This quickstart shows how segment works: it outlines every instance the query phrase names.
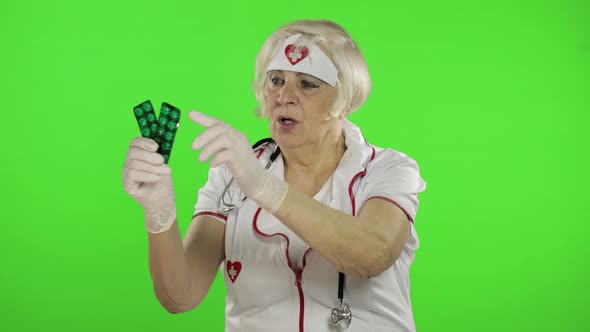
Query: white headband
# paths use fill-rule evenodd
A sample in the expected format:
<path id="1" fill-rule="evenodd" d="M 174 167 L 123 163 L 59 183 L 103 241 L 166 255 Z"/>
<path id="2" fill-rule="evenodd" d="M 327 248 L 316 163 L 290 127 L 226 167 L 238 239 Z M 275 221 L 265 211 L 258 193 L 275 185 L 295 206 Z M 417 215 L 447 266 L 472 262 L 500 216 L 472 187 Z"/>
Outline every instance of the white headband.
<path id="1" fill-rule="evenodd" d="M 282 70 L 300 72 L 314 76 L 324 81 L 333 87 L 336 85 L 338 71 L 335 66 L 325 53 L 318 47 L 312 44 L 309 48 L 305 46 L 298 46 L 294 45 L 295 41 L 301 37 L 301 34 L 295 34 L 286 39 L 279 50 L 277 50 L 273 56 L 267 69 L 267 72 L 273 70 Z"/>

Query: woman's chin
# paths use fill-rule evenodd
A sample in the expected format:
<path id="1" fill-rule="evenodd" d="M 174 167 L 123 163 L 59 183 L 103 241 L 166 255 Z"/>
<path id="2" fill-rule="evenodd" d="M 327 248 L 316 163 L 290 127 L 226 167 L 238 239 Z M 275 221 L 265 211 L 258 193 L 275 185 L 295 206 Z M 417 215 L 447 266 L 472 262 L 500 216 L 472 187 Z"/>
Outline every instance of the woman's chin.
<path id="1" fill-rule="evenodd" d="M 275 131 L 275 132 L 272 136 L 274 140 L 283 150 L 288 149 L 294 148 L 301 145 L 303 142 L 302 143 L 302 138 L 296 135 L 293 135 L 289 133 L 284 133 L 279 131 Z"/>

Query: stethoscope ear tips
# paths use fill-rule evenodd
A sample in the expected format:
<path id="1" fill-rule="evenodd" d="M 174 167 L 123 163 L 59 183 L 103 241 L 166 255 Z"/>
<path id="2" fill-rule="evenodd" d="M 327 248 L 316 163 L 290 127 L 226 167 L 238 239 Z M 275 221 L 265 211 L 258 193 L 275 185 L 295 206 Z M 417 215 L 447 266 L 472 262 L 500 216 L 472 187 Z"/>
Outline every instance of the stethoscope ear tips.
<path id="1" fill-rule="evenodd" d="M 342 325 L 342 327 L 347 328 L 348 328 L 351 322 L 352 316 L 351 310 L 348 304 L 340 304 L 339 308 L 334 308 L 332 311 L 331 316 L 331 320 L 334 325 Z"/>

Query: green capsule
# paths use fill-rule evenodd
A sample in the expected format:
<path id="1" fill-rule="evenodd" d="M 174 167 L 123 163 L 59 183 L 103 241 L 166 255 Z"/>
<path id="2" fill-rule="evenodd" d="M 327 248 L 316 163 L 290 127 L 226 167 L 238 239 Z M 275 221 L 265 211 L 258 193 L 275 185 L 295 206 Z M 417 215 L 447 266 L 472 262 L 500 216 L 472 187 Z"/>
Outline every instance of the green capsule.
<path id="1" fill-rule="evenodd" d="M 146 121 L 148 120 L 143 117 L 142 117 L 138 119 L 138 122 L 141 127 L 146 126 L 148 122 Z"/>
<path id="2" fill-rule="evenodd" d="M 170 142 L 164 142 L 162 146 L 163 150 L 168 151 L 170 151 L 172 147 L 172 143 Z"/>
<path id="3" fill-rule="evenodd" d="M 154 122 L 156 119 L 156 117 L 154 113 L 148 113 L 147 116 L 147 120 L 150 122 Z"/>
<path id="4" fill-rule="evenodd" d="M 170 115 L 170 118 L 174 121 L 178 120 L 180 115 L 179 111 L 176 109 L 172 110 L 172 111 Z"/>
<path id="5" fill-rule="evenodd" d="M 162 115 L 161 114 L 158 120 L 158 121 L 160 125 L 161 126 L 165 126 L 168 122 L 168 118 Z"/>
<path id="6" fill-rule="evenodd" d="M 139 117 L 143 116 L 144 112 L 142 108 L 140 107 L 135 107 L 134 109 L 135 115 Z"/>
<path id="7" fill-rule="evenodd" d="M 164 104 L 163 104 L 161 108 L 160 115 L 160 116 L 165 115 L 163 116 L 168 116 L 170 112 L 170 108 Z"/>
<path id="8" fill-rule="evenodd" d="M 177 128 L 178 125 L 179 124 L 172 121 L 170 121 L 169 123 L 168 121 L 167 127 L 169 130 L 173 130 Z"/>
<path id="9" fill-rule="evenodd" d="M 151 137 L 151 132 L 149 128 L 143 128 L 141 131 L 143 137 Z"/>
<path id="10" fill-rule="evenodd" d="M 167 131 L 164 136 L 167 141 L 172 141 L 174 137 L 174 133 L 169 131 Z"/>
<path id="11" fill-rule="evenodd" d="M 153 108 L 150 101 L 147 101 L 145 102 L 141 105 L 143 109 L 147 112 L 149 112 L 153 110 Z"/>

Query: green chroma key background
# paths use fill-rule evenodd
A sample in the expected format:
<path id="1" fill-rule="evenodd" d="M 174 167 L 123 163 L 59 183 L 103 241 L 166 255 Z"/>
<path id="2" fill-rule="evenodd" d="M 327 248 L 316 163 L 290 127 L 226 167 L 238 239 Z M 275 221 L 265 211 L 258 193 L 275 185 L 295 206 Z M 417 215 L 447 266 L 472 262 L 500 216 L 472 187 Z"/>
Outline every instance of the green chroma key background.
<path id="1" fill-rule="evenodd" d="M 366 105 L 350 118 L 361 126 L 369 142 L 403 151 L 417 160 L 427 184 L 416 219 L 421 245 L 411 270 L 411 296 L 418 331 L 584 331 L 590 325 L 588 269 L 589 178 L 590 48 L 590 2 L 567 0 L 480 3 L 471 1 L 386 2 L 299 1 L 295 2 L 257 1 L 204 2 L 200 1 L 4 1 L 0 3 L 2 138 L 5 147 L 1 157 L 0 331 L 223 331 L 224 287 L 219 276 L 205 301 L 196 310 L 180 315 L 168 315 L 153 296 L 147 262 L 147 240 L 140 207 L 122 190 L 121 173 L 129 141 L 140 134 L 131 108 L 149 98 L 157 109 L 163 100 L 183 110 L 170 164 L 173 169 L 180 227 L 184 233 L 190 221 L 198 189 L 206 180 L 208 163 L 201 164 L 189 146 L 201 129 L 185 115 L 192 108 L 222 119 L 245 132 L 252 142 L 269 135 L 265 121 L 254 117 L 255 100 L 251 88 L 255 56 L 268 35 L 280 25 L 295 19 L 325 17 L 341 23 L 357 40 L 368 62 L 374 86 Z"/>

